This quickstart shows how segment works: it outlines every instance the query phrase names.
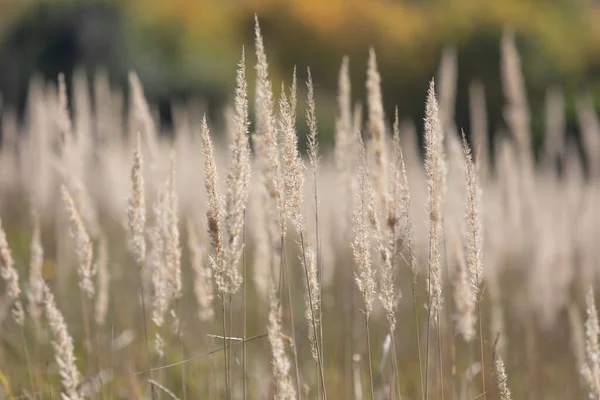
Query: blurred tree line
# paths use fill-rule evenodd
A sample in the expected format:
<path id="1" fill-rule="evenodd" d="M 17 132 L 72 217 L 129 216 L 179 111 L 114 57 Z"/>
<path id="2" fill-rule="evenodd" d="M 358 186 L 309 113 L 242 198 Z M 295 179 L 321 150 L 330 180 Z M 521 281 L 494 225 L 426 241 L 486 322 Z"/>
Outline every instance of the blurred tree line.
<path id="1" fill-rule="evenodd" d="M 350 55 L 353 98 L 364 101 L 366 60 L 369 46 L 377 51 L 387 115 L 391 116 L 396 104 L 403 117 L 411 118 L 420 129 L 428 81 L 436 74 L 442 50 L 451 45 L 458 54 L 458 92 L 456 104 L 456 124 L 469 130 L 468 86 L 474 79 L 485 83 L 490 131 L 503 126 L 499 43 L 503 29 L 509 27 L 516 32 L 532 114 L 533 131 L 539 143 L 543 132 L 544 96 L 548 87 L 559 85 L 566 93 L 569 130 L 575 131 L 574 98 L 585 90 L 597 98 L 600 94 L 600 6 L 593 0 L 327 0 L 210 0 L 30 0 L 0 3 L 0 89 L 5 105 L 23 111 L 29 80 L 36 71 L 47 79 L 55 79 L 60 71 L 70 77 L 76 67 L 83 66 L 91 75 L 100 68 L 107 70 L 114 85 L 125 87 L 128 70 L 137 70 L 150 101 L 159 106 L 162 122 L 170 123 L 170 103 L 199 97 L 205 99 L 214 117 L 230 99 L 235 82 L 235 69 L 243 44 L 247 49 L 248 66 L 253 65 L 253 21 L 255 12 L 260 18 L 275 88 L 279 88 L 282 80 L 289 82 L 294 65 L 298 67 L 299 79 L 304 80 L 306 67 L 310 65 L 317 90 L 318 109 L 324 142 L 331 141 L 338 70 L 343 56 Z"/>

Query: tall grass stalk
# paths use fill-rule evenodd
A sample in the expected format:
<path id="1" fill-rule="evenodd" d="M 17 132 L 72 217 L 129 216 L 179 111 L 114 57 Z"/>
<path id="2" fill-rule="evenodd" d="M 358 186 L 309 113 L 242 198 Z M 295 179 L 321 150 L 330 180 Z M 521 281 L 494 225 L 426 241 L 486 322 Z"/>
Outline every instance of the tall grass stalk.
<path id="1" fill-rule="evenodd" d="M 316 346 L 317 354 L 317 366 L 323 398 L 327 399 L 323 367 L 322 357 L 323 357 L 321 349 L 322 347 L 318 338 L 319 334 L 316 329 L 317 329 L 316 318 L 316 314 L 314 310 L 315 306 L 313 303 L 313 295 L 311 292 L 311 287 L 309 273 L 307 266 L 306 247 L 305 242 L 305 238 L 303 233 L 301 233 L 301 239 L 303 263 L 305 267 L 304 269 L 308 294 L 309 304 L 312 322 L 312 329 L 314 330 L 315 340 L 317 340 Z"/>
<path id="2" fill-rule="evenodd" d="M 369 374 L 370 389 L 371 395 L 371 400 L 375 400 L 374 387 L 373 373 L 372 368 L 372 363 L 371 344 L 369 328 L 369 318 L 367 314 L 365 314 L 365 324 L 367 339 L 368 360 Z"/>
<path id="3" fill-rule="evenodd" d="M 294 343 L 293 350 L 295 373 L 295 377 L 296 391 L 299 396 L 301 392 L 300 374 L 297 351 L 296 331 L 293 307 L 292 299 L 290 275 L 287 263 L 287 252 L 284 237 L 282 233 L 281 240 L 281 265 L 280 276 L 285 278 L 285 282 L 288 304 L 289 308 L 292 337 Z M 280 288 L 280 295 L 281 293 L 281 286 Z"/>
<path id="4" fill-rule="evenodd" d="M 246 287 L 247 283 L 246 268 L 246 246 L 245 248 L 246 240 L 246 211 L 244 211 L 244 225 L 242 241 L 243 241 L 242 275 L 243 282 L 242 285 L 242 303 L 243 323 L 243 333 L 242 354 L 243 376 L 243 400 L 246 400 L 247 394 L 247 346 L 246 342 L 247 336 L 247 298 Z"/>

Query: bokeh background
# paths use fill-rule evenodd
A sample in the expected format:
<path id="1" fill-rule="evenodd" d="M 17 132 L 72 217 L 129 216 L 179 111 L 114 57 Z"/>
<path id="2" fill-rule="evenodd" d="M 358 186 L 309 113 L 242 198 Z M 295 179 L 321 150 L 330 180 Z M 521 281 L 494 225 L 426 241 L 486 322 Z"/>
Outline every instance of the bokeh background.
<path id="1" fill-rule="evenodd" d="M 87 71 L 91 83 L 98 70 L 107 72 L 114 87 L 126 89 L 128 70 L 134 70 L 139 74 L 149 101 L 154 104 L 164 128 L 172 124 L 172 103 L 199 99 L 216 121 L 233 91 L 235 68 L 242 46 L 251 46 L 254 13 L 259 16 L 264 34 L 275 89 L 281 80 L 289 80 L 294 66 L 302 71 L 309 65 L 313 70 L 324 147 L 332 142 L 337 73 L 343 55 L 350 55 L 353 95 L 363 96 L 368 49 L 372 46 L 377 52 L 387 114 L 397 105 L 401 116 L 412 119 L 420 128 L 427 83 L 436 72 L 444 48 L 454 49 L 458 57 L 458 87 L 456 103 L 456 124 L 469 130 L 468 85 L 476 79 L 484 83 L 486 90 L 490 133 L 503 128 L 502 106 L 504 99 L 501 87 L 499 41 L 504 28 L 515 30 L 532 114 L 533 147 L 539 147 L 544 129 L 544 98 L 548 88 L 560 85 L 566 96 L 567 124 L 570 134 L 578 134 L 573 100 L 583 92 L 589 92 L 594 99 L 600 95 L 600 2 L 592 0 L 373 0 L 255 0 L 242 1 L 172 0 L 78 0 L 0 1 L 0 89 L 4 107 L 15 108 L 21 116 L 25 107 L 30 78 L 37 72 L 49 80 L 55 80 L 59 72 L 65 72 L 68 81 L 77 67 Z"/>

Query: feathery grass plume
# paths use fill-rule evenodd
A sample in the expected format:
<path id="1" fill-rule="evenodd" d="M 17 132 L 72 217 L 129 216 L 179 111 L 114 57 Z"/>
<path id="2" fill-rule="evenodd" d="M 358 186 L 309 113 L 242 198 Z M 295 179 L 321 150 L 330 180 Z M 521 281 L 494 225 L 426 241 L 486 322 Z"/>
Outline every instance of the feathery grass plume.
<path id="1" fill-rule="evenodd" d="M 369 128 L 370 133 L 373 137 L 375 156 L 375 169 L 374 174 L 377 178 L 377 192 L 379 196 L 379 201 L 383 201 L 383 197 L 387 192 L 387 176 L 385 142 L 385 130 L 384 111 L 381 90 L 381 78 L 377 68 L 377 64 L 375 52 L 372 47 L 369 51 L 366 88 L 367 90 L 367 97 Z"/>
<path id="2" fill-rule="evenodd" d="M 301 235 L 304 231 L 304 214 L 302 209 L 303 205 L 304 187 L 304 171 L 305 167 L 298 150 L 297 144 L 298 140 L 295 127 L 295 122 L 292 118 L 292 110 L 285 94 L 285 89 L 282 83 L 282 93 L 279 102 L 279 122 L 281 149 L 281 158 L 284 168 L 283 182 L 285 198 L 285 209 L 297 232 Z"/>
<path id="3" fill-rule="evenodd" d="M 546 165 L 546 168 L 551 168 L 554 174 L 556 173 L 556 162 L 558 158 L 562 157 L 565 147 L 565 134 L 566 130 L 565 111 L 565 101 L 564 96 L 560 88 L 554 87 L 547 90 L 546 95 L 546 110 L 545 114 L 546 130 L 544 137 L 544 154 L 543 161 Z"/>
<path id="4" fill-rule="evenodd" d="M 302 266 L 306 273 L 307 277 L 307 289 L 304 297 L 305 301 L 305 311 L 304 315 L 309 327 L 308 335 L 311 346 L 311 352 L 314 360 L 319 362 L 320 354 L 319 354 L 317 338 L 320 322 L 319 313 L 321 301 L 320 288 L 317 270 L 317 263 L 316 254 L 309 240 L 306 239 L 306 233 L 304 233 L 304 255 L 300 256 Z"/>
<path id="5" fill-rule="evenodd" d="M 276 121 L 274 114 L 273 97 L 271 85 L 268 74 L 268 65 L 257 16 L 255 18 L 255 43 L 257 60 L 256 69 L 257 73 L 256 92 L 256 132 L 254 138 L 256 152 L 261 164 L 263 184 L 269 196 L 271 217 L 284 235 L 285 233 L 285 201 L 283 197 L 283 182 L 278 143 Z"/>
<path id="6" fill-rule="evenodd" d="M 317 139 L 318 131 L 316 112 L 316 106 L 314 98 L 314 88 L 310 68 L 307 68 L 307 100 L 306 121 L 309 129 L 309 133 L 307 138 L 308 142 L 308 154 L 310 163 L 314 171 L 315 185 L 316 183 L 316 176 L 319 148 L 319 144 Z"/>
<path id="7" fill-rule="evenodd" d="M 455 254 L 458 268 L 454 291 L 454 301 L 457 314 L 457 332 L 462 335 L 465 342 L 469 343 L 476 337 L 476 331 L 475 327 L 476 323 L 476 299 L 474 295 L 473 290 L 470 272 L 465 261 L 465 256 L 462 246 L 457 242 Z"/>
<path id="8" fill-rule="evenodd" d="M 40 319 L 42 311 L 41 307 L 43 303 L 43 286 L 44 282 L 42 273 L 43 259 L 43 249 L 41 241 L 40 222 L 36 211 L 32 209 L 31 216 L 33 225 L 30 252 L 29 289 L 27 294 L 28 300 L 28 310 L 37 327 L 39 327 Z"/>
<path id="9" fill-rule="evenodd" d="M 395 114 L 395 119 L 393 128 L 394 132 L 394 136 L 393 140 L 396 163 L 395 170 L 399 170 L 401 173 L 396 179 L 400 193 L 400 197 L 397 201 L 401 204 L 404 230 L 402 233 L 404 250 L 408 253 L 405 257 L 409 265 L 414 283 L 416 283 L 417 275 L 417 262 L 413 240 L 414 236 L 414 224 L 411 215 L 411 194 L 408 180 L 407 171 L 402 148 L 400 144 L 400 134 L 398 112 L 396 107 Z"/>
<path id="10" fill-rule="evenodd" d="M 307 98 L 306 123 L 309 129 L 308 138 L 308 157 L 313 170 L 313 180 L 315 211 L 315 220 L 317 247 L 317 252 L 320 251 L 319 240 L 319 225 L 318 182 L 317 175 L 319 154 L 318 133 L 318 129 L 316 113 L 316 106 L 314 96 L 314 88 L 310 68 L 307 68 Z M 305 296 L 305 313 L 308 318 L 309 306 L 312 310 L 312 319 L 309 323 L 316 334 L 320 321 L 320 304 L 321 298 L 320 277 L 318 273 L 317 256 L 311 245 L 306 233 L 304 233 L 305 242 L 306 258 L 304 261 L 304 266 L 307 273 L 308 287 L 307 296 Z M 316 339 L 312 341 L 313 357 L 320 355 L 315 350 Z"/>
<path id="11" fill-rule="evenodd" d="M 209 259 L 216 285 L 220 293 L 225 294 L 230 293 L 232 282 L 229 281 L 228 270 L 226 263 L 226 251 L 224 239 L 223 237 L 225 233 L 223 229 L 222 219 L 223 213 L 223 202 L 218 189 L 218 178 L 214 156 L 214 150 L 208 127 L 206 121 L 206 116 L 204 116 L 201 126 L 201 137 L 203 152 L 205 160 L 205 184 L 207 196 L 207 206 L 206 210 L 208 230 L 214 251 L 214 255 L 210 255 Z"/>
<path id="12" fill-rule="evenodd" d="M 292 84 L 290 90 L 290 105 L 292 121 L 296 122 L 297 116 L 297 74 L 296 67 L 295 65 L 293 69 L 292 80 Z"/>
<path id="13" fill-rule="evenodd" d="M 270 227 L 271 225 L 268 217 L 269 211 L 263 205 L 267 200 L 267 195 L 265 191 L 261 190 L 255 192 L 256 199 L 251 202 L 250 223 L 253 228 L 254 255 L 252 264 L 253 266 L 253 280 L 256 291 L 262 302 L 268 301 L 268 284 L 272 274 L 275 280 L 279 279 L 277 271 L 272 271 L 272 266 L 276 264 L 273 259 L 274 255 L 271 247 L 273 240 Z"/>
<path id="14" fill-rule="evenodd" d="M 481 191 L 476 169 L 472 159 L 471 150 L 467 142 L 464 132 L 462 132 L 462 139 L 465 162 L 465 178 L 467 186 L 465 204 L 466 226 L 466 234 L 467 262 L 473 294 L 475 298 L 479 297 L 480 286 L 483 278 L 483 237 L 480 214 L 481 202 Z"/>
<path id="15" fill-rule="evenodd" d="M 188 218 L 187 222 L 188 246 L 191 256 L 191 264 L 194 275 L 194 292 L 198 305 L 198 315 L 201 322 L 209 322 L 214 319 L 213 298 L 214 300 L 212 281 L 212 272 L 205 262 L 206 248 L 201 244 L 196 226 Z"/>
<path id="16" fill-rule="evenodd" d="M 590 398 L 596 399 L 600 399 L 600 348 L 599 339 L 600 329 L 595 301 L 593 288 L 590 288 L 586 296 L 587 318 L 585 325 L 585 341 L 586 345 L 585 356 L 585 361 L 581 372 L 588 386 Z"/>
<path id="17" fill-rule="evenodd" d="M 150 163 L 152 163 L 156 158 L 158 154 L 158 148 L 157 137 L 153 121 L 147 101 L 145 97 L 144 91 L 138 76 L 135 72 L 129 72 L 129 81 L 132 107 L 130 127 L 131 131 L 139 131 L 144 135 L 145 143 L 149 153 Z"/>
<path id="18" fill-rule="evenodd" d="M 503 35 L 501 42 L 501 60 L 502 58 L 501 71 L 503 88 L 506 100 L 505 117 L 511 133 L 516 140 L 519 150 L 522 155 L 530 155 L 531 146 L 530 139 L 530 119 L 524 81 L 521 70 L 520 59 L 516 45 L 514 32 L 506 30 Z"/>
<path id="19" fill-rule="evenodd" d="M 454 109 L 456 102 L 457 69 L 457 56 L 455 47 L 448 47 L 443 49 L 439 69 L 439 114 L 441 123 L 444 130 L 450 134 L 454 134 L 456 130 L 454 122 Z"/>
<path id="20" fill-rule="evenodd" d="M 376 297 L 376 291 L 375 272 L 372 265 L 371 254 L 371 245 L 370 238 L 371 230 L 369 224 L 374 222 L 373 218 L 375 207 L 375 193 L 368 176 L 366 153 L 362 139 L 359 131 L 359 142 L 361 146 L 361 164 L 359 169 L 357 198 L 352 217 L 353 236 L 351 245 L 355 262 L 355 281 L 363 297 L 364 303 L 364 312 L 367 342 L 369 374 L 370 380 L 371 398 L 374 398 L 374 389 L 369 324 L 369 318 L 373 309 L 373 304 Z"/>
<path id="21" fill-rule="evenodd" d="M 338 92 L 337 96 L 338 112 L 336 117 L 335 130 L 335 160 L 336 166 L 339 172 L 345 175 L 349 175 L 353 164 L 351 157 L 353 153 L 352 149 L 355 141 L 353 133 L 352 120 L 351 85 L 349 71 L 349 58 L 345 55 L 340 68 L 338 82 Z"/>
<path id="22" fill-rule="evenodd" d="M 172 299 L 179 299 L 182 295 L 181 266 L 181 253 L 179 232 L 178 200 L 176 182 L 176 154 L 174 150 L 171 150 L 170 159 L 170 169 L 169 178 L 167 184 L 167 188 L 166 220 L 165 233 L 166 239 L 166 263 L 169 274 L 169 281 Z"/>
<path id="23" fill-rule="evenodd" d="M 13 318 L 17 324 L 22 326 L 24 322 L 24 317 L 22 305 L 20 299 L 21 290 L 19 284 L 19 278 L 17 270 L 14 267 L 14 261 L 11 250 L 8 245 L 6 238 L 6 233 L 2 227 L 2 223 L 0 219 L 0 275 L 4 281 L 6 293 L 8 298 L 12 304 L 12 314 Z"/>
<path id="24" fill-rule="evenodd" d="M 401 162 L 401 153 L 397 123 L 395 123 L 393 140 L 394 148 L 394 158 L 390 165 L 391 179 L 391 193 L 385 193 L 384 200 L 385 209 L 377 208 L 373 203 L 369 203 L 369 216 L 377 241 L 377 247 L 380 259 L 381 270 L 380 279 L 380 298 L 390 326 L 390 335 L 394 332 L 396 323 L 395 312 L 400 293 L 395 287 L 395 259 L 397 251 L 396 247 L 400 238 L 399 219 L 402 205 L 401 198 L 403 189 Z"/>
<path id="25" fill-rule="evenodd" d="M 228 268 L 231 278 L 233 294 L 238 291 L 243 279 L 238 270 L 237 266 L 242 256 L 244 220 L 249 199 L 251 171 L 250 158 L 250 151 L 248 137 L 248 128 L 249 124 L 248 113 L 247 87 L 245 73 L 245 53 L 242 49 L 242 56 L 238 65 L 237 78 L 237 87 L 235 93 L 235 111 L 233 119 L 234 140 L 230 146 L 230 164 L 227 177 L 227 186 L 225 219 L 228 235 L 228 249 L 229 263 Z"/>
<path id="26" fill-rule="evenodd" d="M 380 294 L 379 298 L 381 301 L 392 332 L 395 330 L 396 321 L 395 314 L 397 302 L 399 297 L 395 287 L 395 275 L 393 257 L 393 242 L 389 242 L 391 238 L 389 233 L 383 229 L 380 222 L 380 218 L 372 201 L 368 206 L 369 218 L 374 232 L 377 239 L 377 247 L 380 258 L 381 265 L 380 284 Z"/>
<path id="27" fill-rule="evenodd" d="M 86 71 L 84 69 L 78 68 L 73 74 L 72 80 L 73 86 L 73 103 L 75 126 L 78 138 L 86 142 L 90 139 L 92 132 L 92 114 L 90 93 L 89 89 L 90 85 Z"/>
<path id="28" fill-rule="evenodd" d="M 97 264 L 96 268 L 97 272 L 97 281 L 98 293 L 96 298 L 94 315 L 96 323 L 101 327 L 105 324 L 110 298 L 109 294 L 110 282 L 110 272 L 108 266 L 109 257 L 108 248 L 108 241 L 105 235 L 101 235 L 98 247 Z"/>
<path id="29" fill-rule="evenodd" d="M 92 262 L 92 243 L 76 207 L 72 197 L 65 185 L 61 187 L 62 197 L 69 221 L 69 232 L 75 244 L 75 248 L 78 260 L 78 265 L 79 285 L 81 290 L 91 299 L 94 295 L 94 284 L 93 279 L 96 272 Z"/>
<path id="30" fill-rule="evenodd" d="M 291 368 L 291 364 L 285 350 L 285 345 L 282 336 L 282 311 L 279 299 L 277 297 L 277 291 L 274 283 L 271 278 L 269 289 L 270 309 L 268 319 L 268 336 L 272 352 L 272 359 L 273 373 L 277 387 L 277 398 L 283 400 L 290 400 L 296 398 L 296 391 L 291 377 L 289 373 Z"/>
<path id="31" fill-rule="evenodd" d="M 428 190 L 429 228 L 429 258 L 428 281 L 428 290 L 430 298 L 430 316 L 434 323 L 438 320 L 438 316 L 443 306 L 441 267 L 442 221 L 442 211 L 445 177 L 445 163 L 443 151 L 443 134 L 439 120 L 434 81 L 432 79 L 428 91 L 425 116 L 425 132 L 424 136 L 425 146 L 425 167 Z"/>
<path id="32" fill-rule="evenodd" d="M 67 166 L 62 173 L 65 183 L 65 185 L 69 190 L 73 198 L 76 208 L 89 235 L 93 238 L 97 236 L 99 231 L 99 224 L 97 214 L 92 199 L 89 194 L 82 179 L 79 175 L 83 175 L 81 172 L 73 173 L 70 169 L 75 168 L 75 166 Z M 78 167 L 82 172 L 84 167 L 83 166 Z"/>
<path id="33" fill-rule="evenodd" d="M 368 319 L 373 309 L 373 303 L 376 297 L 376 291 L 375 272 L 372 266 L 371 254 L 369 221 L 370 217 L 369 209 L 374 207 L 373 191 L 368 181 L 368 173 L 366 163 L 366 155 L 363 147 L 362 154 L 362 161 L 359 169 L 358 184 L 358 189 L 356 203 L 352 218 L 353 235 L 352 244 L 353 253 L 356 265 L 355 280 L 360 291 L 363 296 L 365 307 L 363 311 Z"/>
<path id="34" fill-rule="evenodd" d="M 58 74 L 58 110 L 57 119 L 63 152 L 62 154 L 69 156 L 67 152 L 71 145 L 73 140 L 73 136 L 71 120 L 69 112 L 67 89 L 65 81 L 65 77 L 63 73 Z"/>
<path id="35" fill-rule="evenodd" d="M 136 142 L 131 173 L 132 190 L 128 202 L 128 217 L 129 239 L 134 258 L 139 267 L 144 264 L 146 253 L 146 244 L 144 234 L 145 228 L 146 212 L 143 171 L 143 159 L 141 141 L 141 135 L 139 131 L 135 132 Z"/>
<path id="36" fill-rule="evenodd" d="M 488 119 L 487 115 L 485 91 L 483 84 L 478 81 L 469 84 L 469 98 L 470 120 L 473 144 L 475 155 L 480 172 L 483 177 L 487 177 L 489 173 L 490 161 L 489 156 L 488 130 L 487 125 Z"/>
<path id="37" fill-rule="evenodd" d="M 170 272 L 166 264 L 167 256 L 167 246 L 168 236 L 165 234 L 168 230 L 168 213 L 169 201 L 167 191 L 159 191 L 152 207 L 154 219 L 154 223 L 150 231 L 149 240 L 151 246 L 147 261 L 150 268 L 153 287 L 152 320 L 157 327 L 162 327 L 171 300 L 170 281 L 171 279 Z M 155 338 L 155 349 L 161 358 L 164 354 L 164 344 L 160 335 L 160 328 Z"/>
<path id="38" fill-rule="evenodd" d="M 497 357 L 495 361 L 495 367 L 497 383 L 499 394 L 501 400 L 512 400 L 511 393 L 507 385 L 507 376 L 504 363 L 501 357 Z"/>
<path id="39" fill-rule="evenodd" d="M 63 389 L 62 396 L 63 400 L 78 400 L 82 398 L 78 392 L 77 388 L 81 380 L 81 375 L 77 367 L 74 352 L 73 339 L 70 335 L 63 316 L 57 307 L 54 296 L 51 292 L 47 285 L 43 282 L 44 304 L 46 317 L 48 321 L 53 338 L 52 343 L 55 354 L 55 360 L 58 366 L 59 372 L 61 379 L 61 384 Z"/>
<path id="40" fill-rule="evenodd" d="M 354 132 L 351 97 L 351 85 L 349 73 L 349 59 L 346 55 L 343 59 L 339 72 L 337 102 L 338 108 L 335 122 L 334 155 L 335 165 L 338 173 L 339 185 L 344 190 L 345 200 L 341 205 L 340 211 L 344 218 L 339 218 L 339 224 L 341 231 L 346 232 L 350 231 L 348 226 L 353 207 L 353 197 L 355 180 L 354 171 L 357 161 L 356 152 L 357 154 L 356 136 Z M 341 238 L 345 243 L 348 239 L 345 235 Z"/>

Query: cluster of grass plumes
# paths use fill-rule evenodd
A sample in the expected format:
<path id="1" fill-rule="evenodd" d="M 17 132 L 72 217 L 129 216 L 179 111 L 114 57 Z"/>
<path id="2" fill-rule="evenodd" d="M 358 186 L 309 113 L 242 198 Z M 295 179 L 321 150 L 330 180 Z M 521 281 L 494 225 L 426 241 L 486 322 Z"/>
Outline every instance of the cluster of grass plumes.
<path id="1" fill-rule="evenodd" d="M 472 85 L 472 127 L 453 126 L 456 54 L 444 52 L 439 79 L 431 81 L 425 107 L 423 159 L 411 124 L 385 115 L 381 95 L 386 83 L 377 70 L 375 51 L 371 49 L 366 67 L 366 106 L 352 96 L 348 57 L 343 59 L 340 71 L 334 151 L 321 154 L 319 146 L 318 95 L 310 73 L 290 72 L 292 85 L 274 94 L 258 21 L 255 28 L 256 75 L 251 74 L 251 56 L 243 48 L 225 134 L 216 136 L 217 125 L 194 110 L 174 107 L 175 129 L 173 140 L 160 136 L 137 76 L 130 75 L 131 101 L 126 125 L 120 91 L 110 92 L 100 77 L 95 84 L 95 109 L 79 85 L 88 85 L 80 74 L 73 82 L 76 95 L 69 100 L 62 76 L 55 87 L 32 81 L 27 123 L 19 132 L 9 111 L 3 115 L 0 252 L 0 275 L 5 285 L 1 305 L 0 383 L 9 396 L 34 398 L 264 398 L 395 399 L 480 398 L 570 398 L 600 395 L 598 317 L 591 285 L 598 277 L 595 239 L 600 220 L 596 211 L 600 124 L 588 98 L 577 103 L 589 173 L 565 135 L 562 97 L 556 89 L 549 91 L 547 144 L 538 164 L 531 153 L 528 109 L 514 41 L 509 34 L 502 39 L 503 79 L 506 91 L 508 133 L 495 136 L 493 159 L 488 139 L 483 86 Z M 307 158 L 299 151 L 299 123 L 307 124 Z M 248 93 L 248 80 L 256 76 L 255 93 Z M 305 75 L 306 86 L 296 82 Z"/>

